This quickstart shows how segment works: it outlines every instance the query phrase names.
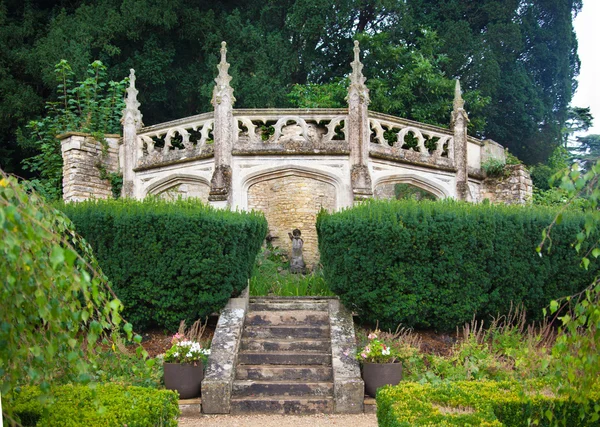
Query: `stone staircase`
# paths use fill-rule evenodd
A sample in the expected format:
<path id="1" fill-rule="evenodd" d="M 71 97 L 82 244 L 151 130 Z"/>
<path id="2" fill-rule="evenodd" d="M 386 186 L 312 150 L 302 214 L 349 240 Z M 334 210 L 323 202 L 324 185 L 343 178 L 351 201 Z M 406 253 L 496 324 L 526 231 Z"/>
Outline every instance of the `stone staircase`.
<path id="1" fill-rule="evenodd" d="M 231 395 L 231 413 L 262 413 L 295 414 L 334 413 L 334 391 L 328 299 L 250 298 L 248 310 L 246 315 Z"/>

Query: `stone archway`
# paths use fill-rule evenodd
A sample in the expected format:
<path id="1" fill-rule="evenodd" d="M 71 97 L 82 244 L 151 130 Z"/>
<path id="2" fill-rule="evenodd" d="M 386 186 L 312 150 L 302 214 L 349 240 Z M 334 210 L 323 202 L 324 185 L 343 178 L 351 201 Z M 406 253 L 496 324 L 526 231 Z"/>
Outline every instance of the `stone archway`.
<path id="1" fill-rule="evenodd" d="M 384 178 L 377 181 L 374 186 L 374 198 L 379 199 L 390 199 L 413 198 L 420 200 L 426 199 L 433 200 L 449 197 L 446 191 L 435 183 L 425 179 L 411 175 L 396 175 Z"/>
<path id="2" fill-rule="evenodd" d="M 154 195 L 167 200 L 177 200 L 179 197 L 184 198 L 196 198 L 207 204 L 210 187 L 208 181 L 202 178 L 193 175 L 175 174 L 157 181 L 149 186 L 146 193 L 148 195 Z"/>
<path id="3" fill-rule="evenodd" d="M 313 268 L 318 262 L 318 243 L 316 229 L 316 216 L 321 209 L 332 211 L 336 209 L 337 203 L 337 188 L 328 177 L 296 170 L 286 170 L 254 178 L 248 185 L 247 203 L 248 209 L 260 210 L 264 213 L 269 225 L 269 234 L 274 237 L 273 245 L 285 249 L 292 249 L 288 234 L 297 227 L 301 230 L 304 243 L 304 258 L 308 268 Z"/>

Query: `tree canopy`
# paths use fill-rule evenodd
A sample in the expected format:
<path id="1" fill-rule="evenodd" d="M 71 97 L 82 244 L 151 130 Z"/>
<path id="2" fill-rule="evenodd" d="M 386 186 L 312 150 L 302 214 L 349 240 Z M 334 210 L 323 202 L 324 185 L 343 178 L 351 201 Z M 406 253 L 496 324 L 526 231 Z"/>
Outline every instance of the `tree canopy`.
<path id="1" fill-rule="evenodd" d="M 448 125 L 452 91 L 447 81 L 461 78 L 472 123 L 471 132 L 477 136 L 495 139 L 529 164 L 544 161 L 561 141 L 578 70 L 577 43 L 571 19 L 581 7 L 581 0 L 353 0 L 284 0 L 280 1 L 166 0 L 0 0 L 0 168 L 20 173 L 19 160 L 30 155 L 16 143 L 17 130 L 44 112 L 44 102 L 55 99 L 54 65 L 64 58 L 72 65 L 76 79 L 82 79 L 87 65 L 98 59 L 108 66 L 110 79 L 118 81 L 128 75 L 129 68 L 135 68 L 144 123 L 151 124 L 211 110 L 210 99 L 221 40 L 227 40 L 237 107 L 293 107 L 295 85 L 320 84 L 334 85 L 349 74 L 353 39 L 361 40 L 367 80 L 373 100 L 371 108 L 430 123 Z"/>

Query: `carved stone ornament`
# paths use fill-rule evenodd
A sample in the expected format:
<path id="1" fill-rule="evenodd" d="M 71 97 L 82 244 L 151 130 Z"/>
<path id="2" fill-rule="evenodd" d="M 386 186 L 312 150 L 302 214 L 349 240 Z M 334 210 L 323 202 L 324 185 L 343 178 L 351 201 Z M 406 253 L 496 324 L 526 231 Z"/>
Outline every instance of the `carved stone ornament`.
<path id="1" fill-rule="evenodd" d="M 228 100 L 232 106 L 236 100 L 233 95 L 234 89 L 229 85 L 232 78 L 228 73 L 228 71 L 230 64 L 226 62 L 226 55 L 227 51 L 226 46 L 226 42 L 222 41 L 220 51 L 221 55 L 221 60 L 217 67 L 219 71 L 218 77 L 214 79 L 216 84 L 213 90 L 213 96 L 211 102 L 214 107 Z"/>
<path id="2" fill-rule="evenodd" d="M 458 120 L 464 120 L 465 124 L 469 122 L 468 114 L 464 108 L 464 100 L 462 97 L 462 93 L 460 84 L 460 80 L 457 79 L 455 85 L 455 91 L 453 105 L 453 110 L 451 116 L 450 129 L 454 129 L 454 127 Z"/>
<path id="3" fill-rule="evenodd" d="M 366 78 L 362 73 L 363 65 L 360 60 L 360 50 L 358 41 L 354 41 L 354 60 L 351 64 L 352 68 L 352 72 L 350 76 L 350 84 L 347 97 L 348 104 L 359 103 L 368 105 L 370 103 L 369 90 L 365 84 Z M 349 108 L 353 108 L 351 104 Z"/>
<path id="4" fill-rule="evenodd" d="M 232 173 L 231 167 L 227 165 L 218 165 L 216 167 L 211 180 L 209 197 L 209 201 L 224 201 L 228 200 L 231 191 Z"/>
<path id="5" fill-rule="evenodd" d="M 126 90 L 127 96 L 125 100 L 125 107 L 123 111 L 123 116 L 121 120 L 123 125 L 135 125 L 136 130 L 140 130 L 143 125 L 142 120 L 142 115 L 139 109 L 140 103 L 137 99 L 138 91 L 135 86 L 136 77 L 135 76 L 135 69 L 130 69 L 129 81 L 129 85 Z"/>
<path id="6" fill-rule="evenodd" d="M 372 183 L 368 167 L 365 165 L 353 165 L 351 172 L 351 182 L 355 201 L 356 200 L 365 199 L 373 196 Z"/>

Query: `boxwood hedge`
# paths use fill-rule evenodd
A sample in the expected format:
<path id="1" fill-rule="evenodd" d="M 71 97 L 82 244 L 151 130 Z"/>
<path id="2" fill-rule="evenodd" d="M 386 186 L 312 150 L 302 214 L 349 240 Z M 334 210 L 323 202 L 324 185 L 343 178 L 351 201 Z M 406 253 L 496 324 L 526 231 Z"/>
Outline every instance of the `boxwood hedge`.
<path id="1" fill-rule="evenodd" d="M 192 200 L 169 202 L 158 200 L 137 201 L 131 200 L 91 201 L 59 206 L 74 223 L 77 230 L 91 245 L 102 269 L 111 281 L 114 291 L 125 306 L 123 316 L 139 330 L 154 326 L 175 330 L 183 319 L 192 320 L 203 317 L 222 308 L 230 297 L 242 291 L 246 286 L 257 254 L 267 231 L 267 223 L 262 214 L 233 212 L 215 209 Z"/>
<path id="2" fill-rule="evenodd" d="M 13 412 L 24 427 L 34 426 L 57 427 L 104 426 L 141 426 L 178 426 L 177 418 L 179 414 L 178 397 L 177 392 L 114 384 L 105 384 L 94 387 L 82 385 L 65 385 L 53 387 L 50 391 L 51 400 L 42 397 L 39 387 L 24 387 L 10 402 L 13 406 Z"/>
<path id="3" fill-rule="evenodd" d="M 366 322 L 378 323 L 385 329 L 393 329 L 399 324 L 448 330 L 471 320 L 475 312 L 483 320 L 509 311 L 510 304 L 524 304 L 530 319 L 539 319 L 550 300 L 576 293 L 590 284 L 598 268 L 590 266 L 589 272 L 580 267 L 580 260 L 571 244 L 586 219 L 581 213 L 565 213 L 561 224 L 552 229 L 552 247 L 550 253 L 543 251 L 541 256 L 535 250 L 541 239 L 542 230 L 551 223 L 557 212 L 546 208 L 524 207 L 461 203 L 453 201 L 433 202 L 407 200 L 390 202 L 374 201 L 337 213 L 320 212 L 317 221 L 319 246 L 325 277 L 330 287 L 346 305 L 359 313 Z"/>
<path id="4" fill-rule="evenodd" d="M 471 381 L 460 381 L 435 384 L 421 384 L 409 382 L 392 387 L 387 386 L 377 391 L 377 419 L 380 427 L 449 426 L 525 427 L 531 425 L 543 426 L 564 425 L 572 427 L 587 426 L 598 426 L 598 421 L 593 419 L 593 413 L 588 417 L 580 417 L 586 410 L 581 405 L 553 395 L 550 388 L 541 383 L 522 384 L 517 382 Z M 591 408 L 598 403 L 600 396 L 597 392 L 590 396 Z M 551 412 L 552 421 L 548 416 Z M 555 424 L 559 419 L 561 424 Z"/>

